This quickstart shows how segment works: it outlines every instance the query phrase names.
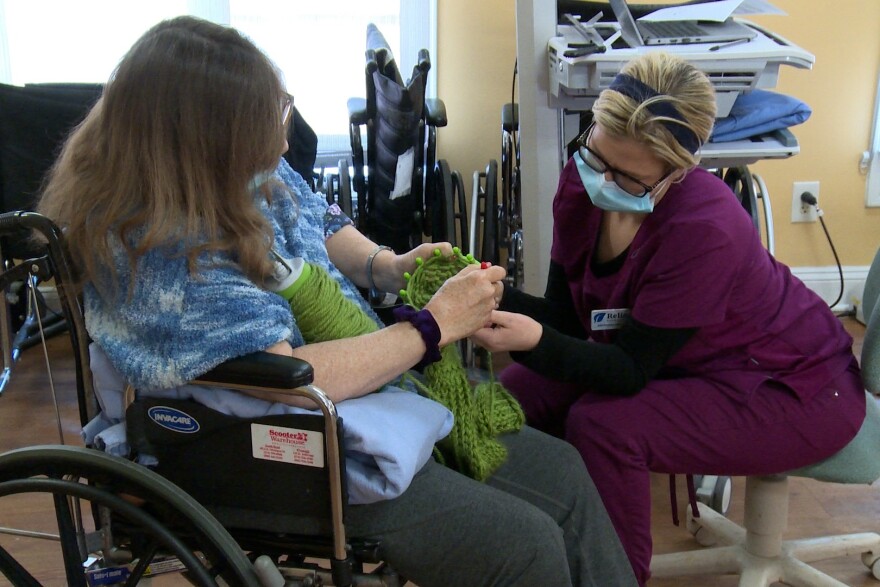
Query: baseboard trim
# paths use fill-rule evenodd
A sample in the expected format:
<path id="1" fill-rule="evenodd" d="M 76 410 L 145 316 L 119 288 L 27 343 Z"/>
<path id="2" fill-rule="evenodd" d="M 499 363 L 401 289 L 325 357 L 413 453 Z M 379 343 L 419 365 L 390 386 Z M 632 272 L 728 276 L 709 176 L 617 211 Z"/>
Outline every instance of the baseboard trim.
<path id="1" fill-rule="evenodd" d="M 824 267 L 792 267 L 791 271 L 797 277 L 810 289 L 816 293 L 829 304 L 837 298 L 840 292 L 840 273 L 835 265 Z M 856 318 L 864 323 L 864 319 L 861 315 L 861 303 L 869 266 L 842 266 L 844 284 L 843 294 L 839 302 L 831 309 L 835 312 L 849 312 L 856 311 Z"/>

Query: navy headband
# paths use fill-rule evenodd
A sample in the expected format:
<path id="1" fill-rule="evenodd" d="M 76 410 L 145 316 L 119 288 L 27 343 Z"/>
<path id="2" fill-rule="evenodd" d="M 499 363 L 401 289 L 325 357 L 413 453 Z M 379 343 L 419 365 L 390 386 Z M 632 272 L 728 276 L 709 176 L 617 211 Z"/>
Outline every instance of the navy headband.
<path id="1" fill-rule="evenodd" d="M 662 96 L 656 90 L 637 79 L 627 74 L 619 73 L 612 81 L 608 89 L 615 91 L 634 100 L 640 104 L 653 97 Z M 689 127 L 669 121 L 660 121 L 673 136 L 680 145 L 693 154 L 699 149 L 700 142 L 697 136 Z M 649 112 L 657 116 L 669 118 L 683 122 L 687 122 L 672 104 L 666 101 L 657 101 L 646 106 Z"/>

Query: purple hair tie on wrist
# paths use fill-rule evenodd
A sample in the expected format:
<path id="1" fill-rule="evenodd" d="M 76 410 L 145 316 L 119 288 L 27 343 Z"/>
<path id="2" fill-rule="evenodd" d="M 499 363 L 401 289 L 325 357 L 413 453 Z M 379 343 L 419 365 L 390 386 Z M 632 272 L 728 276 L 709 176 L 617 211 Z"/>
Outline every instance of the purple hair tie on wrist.
<path id="1" fill-rule="evenodd" d="M 420 370 L 429 365 L 440 360 L 441 356 L 439 345 L 441 338 L 441 332 L 439 327 L 430 311 L 424 309 L 416 311 L 413 307 L 406 305 L 401 305 L 393 310 L 393 314 L 397 322 L 408 321 L 414 326 L 421 336 L 426 346 L 426 350 L 422 358 L 415 368 Z"/>

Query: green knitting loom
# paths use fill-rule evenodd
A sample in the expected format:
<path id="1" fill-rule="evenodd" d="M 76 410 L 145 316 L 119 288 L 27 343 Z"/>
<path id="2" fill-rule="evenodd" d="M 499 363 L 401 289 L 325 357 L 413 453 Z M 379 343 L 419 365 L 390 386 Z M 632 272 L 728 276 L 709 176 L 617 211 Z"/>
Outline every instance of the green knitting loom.
<path id="1" fill-rule="evenodd" d="M 495 379 L 489 362 L 490 379 L 472 387 L 464 368 L 458 345 L 452 344 L 441 349 L 441 360 L 425 367 L 425 383 L 415 381 L 422 393 L 449 408 L 454 414 L 455 424 L 449 436 L 437 444 L 435 453 L 440 461 L 464 474 L 482 482 L 506 460 L 506 448 L 495 438 L 500 434 L 518 431 L 526 421 L 519 403 Z M 451 255 L 445 256 L 436 248 L 432 256 L 425 260 L 418 258 L 416 271 L 404 275 L 408 285 L 399 293 L 404 302 L 420 310 L 444 282 L 470 264 L 480 263 L 471 254 L 464 256 L 456 246 Z"/>

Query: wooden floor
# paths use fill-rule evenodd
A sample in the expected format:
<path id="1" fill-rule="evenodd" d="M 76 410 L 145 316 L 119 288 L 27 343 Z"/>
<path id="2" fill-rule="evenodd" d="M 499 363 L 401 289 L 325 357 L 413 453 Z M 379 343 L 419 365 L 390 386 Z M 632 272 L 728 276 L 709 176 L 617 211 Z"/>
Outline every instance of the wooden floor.
<path id="1" fill-rule="evenodd" d="M 789 537 L 803 537 L 866 531 L 880 531 L 880 487 L 837 485 L 792 478 L 790 492 Z M 25 352 L 16 366 L 10 382 L 0 398 L 0 452 L 35 444 L 58 443 L 58 434 L 42 348 L 36 347 Z M 57 392 L 65 443 L 80 445 L 76 402 L 72 387 L 73 365 L 68 342 L 63 335 L 49 340 L 50 363 Z M 672 525 L 667 476 L 655 475 L 652 480 L 654 552 L 661 553 L 701 548 L 684 528 Z M 19 498 L 1 498 L 0 503 L 0 526 L 33 528 L 47 523 L 40 505 L 32 502 L 22 503 Z M 855 587 L 880 585 L 870 574 L 857 555 L 818 563 L 818 567 L 848 585 Z M 54 574 L 53 559 L 40 553 L 41 544 L 31 539 L 0 535 L 0 546 L 17 552 L 26 551 L 46 566 L 46 585 L 65 585 L 60 574 Z M 652 580 L 650 587 L 672 587 L 702 585 L 733 586 L 738 584 L 735 577 L 692 577 L 679 579 Z M 735 522 L 742 522 L 743 478 L 735 478 L 730 517 Z M 863 327 L 852 321 L 844 321 L 856 340 L 857 353 L 863 336 Z M 678 479 L 679 514 L 683 520 L 686 492 L 683 479 Z M 0 585 L 6 584 L 0 576 Z"/>

